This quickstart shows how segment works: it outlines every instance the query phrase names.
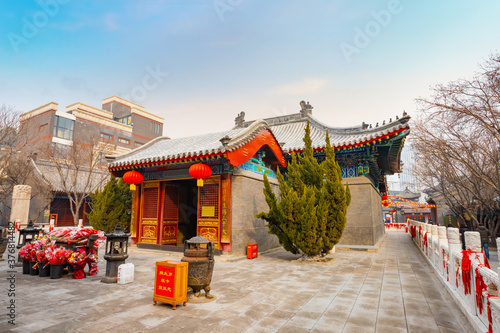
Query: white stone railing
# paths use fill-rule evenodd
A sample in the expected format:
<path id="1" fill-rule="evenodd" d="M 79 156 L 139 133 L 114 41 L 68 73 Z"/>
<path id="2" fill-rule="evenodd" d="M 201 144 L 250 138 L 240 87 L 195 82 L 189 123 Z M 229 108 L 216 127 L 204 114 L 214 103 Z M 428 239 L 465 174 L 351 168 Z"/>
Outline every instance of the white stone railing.
<path id="1" fill-rule="evenodd" d="M 500 332 L 500 301 L 498 297 L 499 277 L 499 272 L 495 272 L 487 267 L 485 256 L 481 249 L 480 237 L 478 232 L 465 232 L 466 251 L 462 251 L 459 230 L 455 228 L 448 228 L 431 225 L 408 219 L 408 232 L 411 236 L 413 241 L 427 259 L 449 292 L 463 312 L 467 314 L 467 318 L 477 332 Z M 470 261 L 470 270 L 463 266 L 464 256 L 469 259 L 464 262 Z M 500 244 L 499 237 L 496 244 Z M 490 311 L 491 316 L 487 315 Z"/>
<path id="2" fill-rule="evenodd" d="M 402 222 L 404 223 L 385 223 L 385 230 L 388 231 L 400 231 L 407 232 L 408 225 L 407 222 Z"/>

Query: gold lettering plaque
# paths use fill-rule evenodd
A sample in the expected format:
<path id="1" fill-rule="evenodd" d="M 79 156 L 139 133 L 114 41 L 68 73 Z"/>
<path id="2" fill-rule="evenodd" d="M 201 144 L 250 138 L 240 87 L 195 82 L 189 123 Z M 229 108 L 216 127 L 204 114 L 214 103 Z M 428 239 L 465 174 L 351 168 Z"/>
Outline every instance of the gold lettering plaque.
<path id="1" fill-rule="evenodd" d="M 201 216 L 204 217 L 214 217 L 215 215 L 215 206 L 203 206 L 202 208 L 202 212 Z"/>

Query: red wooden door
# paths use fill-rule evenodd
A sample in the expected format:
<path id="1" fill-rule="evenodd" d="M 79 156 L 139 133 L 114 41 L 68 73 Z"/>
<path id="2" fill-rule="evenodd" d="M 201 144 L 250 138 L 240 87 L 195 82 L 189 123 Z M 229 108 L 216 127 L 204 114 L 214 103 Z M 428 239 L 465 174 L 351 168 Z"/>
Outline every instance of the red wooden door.
<path id="1" fill-rule="evenodd" d="M 167 183 L 164 183 L 164 198 L 163 202 L 162 225 L 162 235 L 161 244 L 177 244 L 178 222 L 179 190 L 179 186 L 175 184 L 171 184 Z"/>
<path id="2" fill-rule="evenodd" d="M 198 215 L 197 224 L 198 234 L 208 239 L 209 241 L 214 242 L 214 247 L 220 250 L 220 176 L 215 177 L 204 180 L 204 186 L 198 188 Z"/>
<path id="3" fill-rule="evenodd" d="M 144 243 L 150 243 L 157 244 L 159 228 L 158 227 L 158 212 L 159 190 L 159 182 L 153 182 L 149 183 L 143 183 L 143 193 L 141 203 L 142 207 L 141 212 L 141 216 L 139 229 L 140 233 L 140 238 L 139 242 Z"/>

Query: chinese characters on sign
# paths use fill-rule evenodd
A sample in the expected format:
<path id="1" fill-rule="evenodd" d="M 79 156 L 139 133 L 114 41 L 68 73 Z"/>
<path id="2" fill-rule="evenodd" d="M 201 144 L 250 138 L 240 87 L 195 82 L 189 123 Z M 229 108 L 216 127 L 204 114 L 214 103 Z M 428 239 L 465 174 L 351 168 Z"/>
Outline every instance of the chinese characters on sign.
<path id="1" fill-rule="evenodd" d="M 173 297 L 174 285 L 175 269 L 174 267 L 170 267 L 158 266 L 157 274 L 156 279 L 157 279 L 156 284 L 156 294 L 160 296 Z"/>
<path id="2" fill-rule="evenodd" d="M 230 243 L 231 241 L 230 229 L 231 207 L 231 178 L 222 178 L 222 184 L 221 207 L 222 205 L 221 214 L 221 243 Z"/>

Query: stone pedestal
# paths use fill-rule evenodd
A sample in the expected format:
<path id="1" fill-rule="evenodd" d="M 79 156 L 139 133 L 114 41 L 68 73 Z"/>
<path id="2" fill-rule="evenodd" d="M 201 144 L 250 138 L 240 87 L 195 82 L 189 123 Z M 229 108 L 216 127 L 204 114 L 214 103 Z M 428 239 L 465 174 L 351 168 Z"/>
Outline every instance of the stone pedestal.
<path id="1" fill-rule="evenodd" d="M 30 201 L 31 191 L 31 187 L 27 185 L 16 185 L 13 190 L 12 197 L 12 202 L 10 220 L 12 222 L 20 221 L 21 227 L 25 227 L 28 225 L 29 215 Z"/>
<path id="2" fill-rule="evenodd" d="M 385 226 L 382 217 L 382 208 L 380 195 L 369 179 L 363 176 L 343 179 L 344 184 L 348 183 L 351 195 L 351 202 L 347 211 L 347 222 L 342 236 L 339 242 L 336 246 L 339 248 L 354 248 L 377 249 L 385 235 Z"/>

